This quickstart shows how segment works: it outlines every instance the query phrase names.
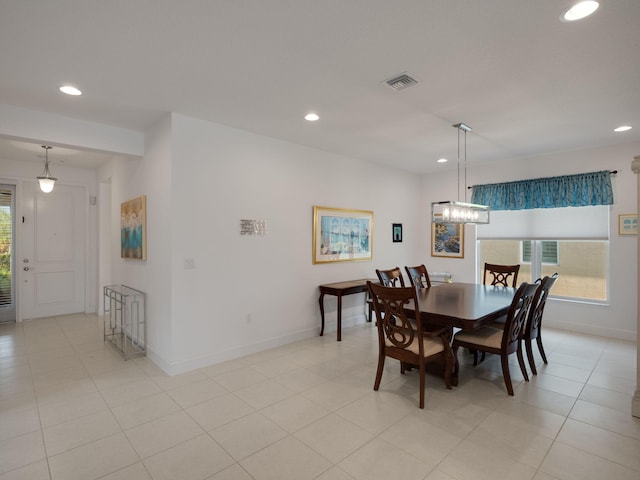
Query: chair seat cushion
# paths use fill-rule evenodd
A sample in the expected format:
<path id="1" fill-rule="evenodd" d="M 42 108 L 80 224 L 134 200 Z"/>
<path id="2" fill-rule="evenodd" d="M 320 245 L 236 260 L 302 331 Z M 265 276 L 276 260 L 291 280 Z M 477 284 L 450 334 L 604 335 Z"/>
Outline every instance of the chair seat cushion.
<path id="1" fill-rule="evenodd" d="M 472 332 L 467 332 L 461 331 L 456 334 L 454 340 L 455 341 L 470 343 L 481 346 L 499 349 L 501 346 L 502 339 L 504 332 L 502 329 L 491 327 L 483 327 Z"/>
<path id="2" fill-rule="evenodd" d="M 424 350 L 424 354 L 425 358 L 439 353 L 443 351 L 444 347 L 441 339 L 423 338 Z M 410 351 L 416 355 L 419 355 L 419 340 L 416 335 L 413 341 L 406 349 Z M 386 338 L 385 343 L 387 347 L 396 347 Z"/>

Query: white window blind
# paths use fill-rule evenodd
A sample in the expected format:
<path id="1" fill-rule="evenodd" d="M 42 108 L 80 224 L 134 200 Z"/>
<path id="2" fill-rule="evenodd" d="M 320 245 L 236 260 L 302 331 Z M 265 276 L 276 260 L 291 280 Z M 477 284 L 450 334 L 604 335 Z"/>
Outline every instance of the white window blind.
<path id="1" fill-rule="evenodd" d="M 477 239 L 580 239 L 609 240 L 609 205 L 594 206 L 553 208 L 522 210 L 503 210 L 490 212 L 490 223 L 477 226 Z"/>

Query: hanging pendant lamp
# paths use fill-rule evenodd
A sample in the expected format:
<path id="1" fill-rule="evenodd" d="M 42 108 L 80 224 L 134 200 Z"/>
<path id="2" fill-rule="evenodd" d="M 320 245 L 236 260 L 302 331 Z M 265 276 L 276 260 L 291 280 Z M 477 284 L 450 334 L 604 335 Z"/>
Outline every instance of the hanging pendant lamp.
<path id="1" fill-rule="evenodd" d="M 42 145 L 42 148 L 45 149 L 45 165 L 43 175 L 36 177 L 39 181 L 41 191 L 45 193 L 50 193 L 53 189 L 57 178 L 53 177 L 49 169 L 48 151 L 53 147 L 46 145 Z"/>
<path id="2" fill-rule="evenodd" d="M 468 203 L 460 201 L 460 133 L 464 132 L 464 186 L 465 198 L 467 189 L 466 180 L 466 162 L 467 164 L 466 151 L 467 146 L 466 139 L 467 132 L 473 130 L 469 126 L 463 123 L 451 125 L 458 130 L 458 201 L 445 201 L 432 203 L 432 223 L 477 224 L 489 224 L 489 206 Z"/>

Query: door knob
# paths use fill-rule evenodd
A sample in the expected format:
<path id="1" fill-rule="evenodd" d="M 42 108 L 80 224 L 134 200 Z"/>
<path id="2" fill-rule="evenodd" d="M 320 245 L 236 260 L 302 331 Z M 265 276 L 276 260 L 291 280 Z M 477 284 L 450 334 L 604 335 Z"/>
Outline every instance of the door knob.
<path id="1" fill-rule="evenodd" d="M 29 271 L 29 267 L 24 267 L 23 270 L 25 271 Z"/>

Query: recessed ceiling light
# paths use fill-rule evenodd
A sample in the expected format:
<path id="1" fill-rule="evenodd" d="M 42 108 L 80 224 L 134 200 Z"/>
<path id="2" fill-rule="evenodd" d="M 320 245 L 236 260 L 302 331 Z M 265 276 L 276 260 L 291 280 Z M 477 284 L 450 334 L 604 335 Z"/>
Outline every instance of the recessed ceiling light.
<path id="1" fill-rule="evenodd" d="M 448 160 L 445 158 L 441 158 L 437 160 L 437 163 L 446 163 Z"/>
<path id="2" fill-rule="evenodd" d="M 574 5 L 561 16 L 561 20 L 569 22 L 579 20 L 584 18 L 590 15 L 596 11 L 599 6 L 599 2 L 594 0 L 586 0 L 577 3 Z"/>
<path id="3" fill-rule="evenodd" d="M 632 129 L 632 126 L 626 125 L 622 125 L 624 126 L 620 126 L 614 129 L 614 132 L 624 132 Z"/>
<path id="4" fill-rule="evenodd" d="M 76 96 L 83 94 L 80 90 L 73 86 L 69 85 L 65 85 L 60 87 L 60 91 L 66 94 Z"/>
<path id="5" fill-rule="evenodd" d="M 305 117 L 304 116 L 305 120 L 312 122 L 319 120 L 319 116 L 315 113 L 308 113 Z"/>

